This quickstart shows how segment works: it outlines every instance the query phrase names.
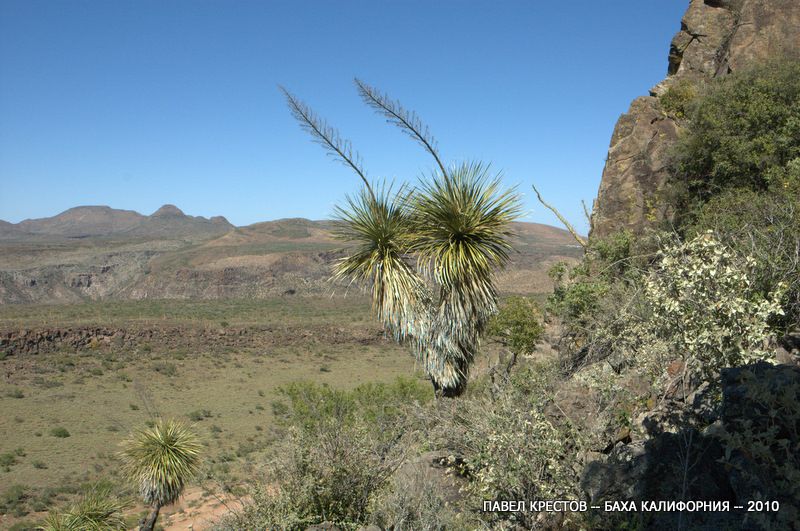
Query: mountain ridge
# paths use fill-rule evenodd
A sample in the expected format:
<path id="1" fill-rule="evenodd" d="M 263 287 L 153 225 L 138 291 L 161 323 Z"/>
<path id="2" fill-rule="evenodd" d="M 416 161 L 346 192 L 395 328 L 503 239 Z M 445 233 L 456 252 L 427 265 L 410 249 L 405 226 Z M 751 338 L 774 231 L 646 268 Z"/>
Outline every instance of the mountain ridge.
<path id="1" fill-rule="evenodd" d="M 234 227 L 222 216 L 215 216 L 209 219 L 199 216 L 189 216 L 174 205 L 166 204 L 148 216 L 132 210 L 118 209 L 105 205 L 85 205 L 73 207 L 51 217 L 25 219 L 15 224 L 0 219 L 0 237 L 23 237 L 27 235 L 52 236 L 61 236 L 69 238 L 82 238 L 100 236 L 153 236 L 165 230 L 165 220 L 169 219 L 168 224 L 179 220 L 179 226 L 171 227 L 184 236 L 204 236 L 208 234 L 215 234 Z"/>
<path id="2" fill-rule="evenodd" d="M 102 206 L 75 207 L 50 218 L 22 221 L 18 225 L 0 221 L 0 304 L 77 302 L 85 300 L 263 298 L 272 296 L 329 294 L 333 289 L 329 281 L 332 263 L 341 257 L 347 244 L 334 238 L 332 221 L 286 218 L 236 227 L 222 217 L 209 219 L 186 215 L 175 205 L 165 205 L 149 216 Z M 531 293 L 544 291 L 551 285 L 546 270 L 556 261 L 577 259 L 581 252 L 568 232 L 558 228 L 535 223 L 516 222 L 512 225 L 514 250 L 508 268 L 499 275 L 499 286 L 506 293 Z M 24 232 L 22 228 L 34 229 L 40 232 Z"/>

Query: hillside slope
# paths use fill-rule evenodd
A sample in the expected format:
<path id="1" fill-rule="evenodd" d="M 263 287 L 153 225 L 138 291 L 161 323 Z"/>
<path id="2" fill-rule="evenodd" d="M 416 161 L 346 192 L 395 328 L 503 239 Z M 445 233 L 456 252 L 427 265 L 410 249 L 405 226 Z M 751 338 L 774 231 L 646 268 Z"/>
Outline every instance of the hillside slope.
<path id="1" fill-rule="evenodd" d="M 166 205 L 150 216 L 102 207 L 78 207 L 54 217 L 0 226 L 0 303 L 50 303 L 88 300 L 169 298 L 174 299 L 260 298 L 279 295 L 345 294 L 346 286 L 336 287 L 328 282 L 332 262 L 341 255 L 342 243 L 332 239 L 331 222 L 289 219 L 266 222 L 235 228 L 222 217 L 209 219 L 187 216 L 174 206 Z M 517 234 L 509 268 L 499 276 L 499 289 L 509 293 L 545 292 L 551 284 L 545 271 L 556 261 L 576 259 L 581 253 L 567 232 L 541 224 L 517 223 L 513 227 Z"/>

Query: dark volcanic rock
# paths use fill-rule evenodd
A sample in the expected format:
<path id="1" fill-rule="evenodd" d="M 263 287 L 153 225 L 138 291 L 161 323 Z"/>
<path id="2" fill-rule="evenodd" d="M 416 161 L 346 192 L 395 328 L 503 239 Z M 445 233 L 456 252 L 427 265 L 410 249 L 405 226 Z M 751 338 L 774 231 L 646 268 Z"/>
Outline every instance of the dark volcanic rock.
<path id="1" fill-rule="evenodd" d="M 639 522 L 641 528 L 656 529 L 698 528 L 735 529 L 783 529 L 800 518 L 800 488 L 794 480 L 800 472 L 800 367 L 793 365 L 776 365 L 761 362 L 750 365 L 723 370 L 721 377 L 722 401 L 711 386 L 704 385 L 684 401 L 675 399 L 641 415 L 634 429 L 636 437 L 630 444 L 618 443 L 607 455 L 593 454 L 584 468 L 580 485 L 592 502 L 632 500 L 691 500 L 728 501 L 731 507 L 759 500 L 779 501 L 780 512 L 755 514 L 732 509 L 728 512 L 680 512 L 651 513 Z"/>
<path id="2" fill-rule="evenodd" d="M 644 226 L 650 218 L 663 218 L 670 214 L 654 201 L 654 193 L 661 189 L 668 177 L 666 163 L 668 149 L 677 139 L 678 125 L 662 112 L 657 97 L 639 97 L 632 103 L 628 113 L 621 117 L 615 127 L 592 218 L 592 236 L 602 237 L 620 228 L 636 228 Z"/>
<path id="3" fill-rule="evenodd" d="M 667 153 L 677 138 L 678 124 L 663 113 L 657 98 L 679 79 L 706 80 L 754 65 L 766 58 L 789 54 L 800 54 L 800 0 L 692 0 L 681 22 L 681 29 L 672 40 L 669 53 L 668 77 L 651 90 L 651 96 L 635 99 L 628 112 L 621 117 L 615 127 L 592 216 L 591 237 L 603 237 L 623 228 L 639 232 L 650 223 L 670 219 L 670 212 L 658 203 L 658 193 L 669 180 L 665 167 Z"/>
<path id="4" fill-rule="evenodd" d="M 157 345 L 166 349 L 193 347 L 199 348 L 210 345 L 243 349 L 258 349 L 278 345 L 308 345 L 323 342 L 327 344 L 383 344 L 389 342 L 380 328 L 348 329 L 331 326 L 319 326 L 313 329 L 284 326 L 256 326 L 218 330 L 207 328 L 175 327 L 144 328 L 126 327 L 77 326 L 64 328 L 42 328 L 0 331 L 0 352 L 7 356 L 36 355 L 65 349 L 74 351 L 95 349 L 110 345 L 131 349 L 148 345 Z"/>

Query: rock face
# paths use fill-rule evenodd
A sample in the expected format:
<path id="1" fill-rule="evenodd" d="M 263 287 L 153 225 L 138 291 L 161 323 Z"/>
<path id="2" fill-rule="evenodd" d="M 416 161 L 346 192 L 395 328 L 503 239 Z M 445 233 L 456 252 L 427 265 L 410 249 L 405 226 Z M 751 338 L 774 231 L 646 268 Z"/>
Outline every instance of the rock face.
<path id="1" fill-rule="evenodd" d="M 718 388 L 705 383 L 684 400 L 675 397 L 640 415 L 632 424 L 632 441 L 618 443 L 605 454 L 592 454 L 581 474 L 581 486 L 586 496 L 595 504 L 609 500 L 641 502 L 645 500 L 708 500 L 745 506 L 751 500 L 777 500 L 781 511 L 770 514 L 757 514 L 733 510 L 726 512 L 661 512 L 642 515 L 639 528 L 658 529 L 794 529 L 800 518 L 800 486 L 792 479 L 800 468 L 800 367 L 796 364 L 773 365 L 759 361 L 755 364 L 722 370 Z"/>
<path id="2" fill-rule="evenodd" d="M 658 97 L 679 80 L 707 80 L 745 68 L 769 57 L 800 53 L 800 3 L 796 0 L 692 0 L 681 22 L 681 30 L 675 35 L 670 46 L 667 78 L 651 89 L 650 95 L 634 100 L 628 112 L 620 117 L 615 127 L 592 216 L 591 237 L 604 237 L 623 228 L 639 232 L 651 222 L 669 219 L 671 212 L 657 201 L 657 194 L 668 181 L 667 154 L 677 138 L 679 125 L 662 111 Z"/>

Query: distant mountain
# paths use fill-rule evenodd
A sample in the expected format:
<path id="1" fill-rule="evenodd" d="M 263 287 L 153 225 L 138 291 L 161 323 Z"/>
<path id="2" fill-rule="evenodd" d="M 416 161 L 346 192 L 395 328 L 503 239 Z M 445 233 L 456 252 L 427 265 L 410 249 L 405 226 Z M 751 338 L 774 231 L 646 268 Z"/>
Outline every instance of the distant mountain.
<path id="1" fill-rule="evenodd" d="M 223 216 L 216 216 L 209 219 L 197 216 L 188 216 L 175 206 L 167 204 L 161 207 L 155 212 L 130 229 L 125 231 L 125 235 L 145 237 L 172 238 L 178 237 L 219 236 L 235 228 Z"/>
<path id="2" fill-rule="evenodd" d="M 21 231 L 16 225 L 2 220 L 0 220 L 0 236 L 17 234 Z"/>
<path id="3" fill-rule="evenodd" d="M 69 209 L 53 217 L 34 219 L 27 219 L 15 225 L 21 232 L 72 237 L 102 236 L 128 230 L 142 221 L 146 217 L 134 211 L 113 209 L 107 206 L 82 206 Z"/>
<path id="4" fill-rule="evenodd" d="M 23 237 L 33 235 L 73 238 L 112 237 L 139 237 L 176 238 L 211 237 L 223 234 L 234 228 L 224 217 L 218 216 L 211 219 L 189 216 L 173 205 L 164 205 L 148 217 L 134 211 L 115 209 L 105 206 L 77 206 L 50 218 L 28 219 L 16 224 L 0 221 L 0 236 L 6 238 Z"/>
<path id="5" fill-rule="evenodd" d="M 333 238 L 331 221 L 315 221 L 299 218 L 283 219 L 234 228 L 224 217 L 207 218 L 188 216 L 173 205 L 165 205 L 149 216 L 107 207 L 77 207 L 51 218 L 24 221 L 18 224 L 0 222 L 0 304 L 74 302 L 86 300 L 165 298 L 196 299 L 238 298 L 341 294 L 349 291 L 343 286 L 334 286 L 329 280 L 333 263 L 342 256 L 347 244 Z M 575 260 L 583 252 L 565 230 L 534 223 L 514 223 L 512 229 L 515 234 L 509 266 L 498 276 L 498 288 L 505 293 L 541 293 L 551 288 L 547 271 L 554 262 Z"/>

